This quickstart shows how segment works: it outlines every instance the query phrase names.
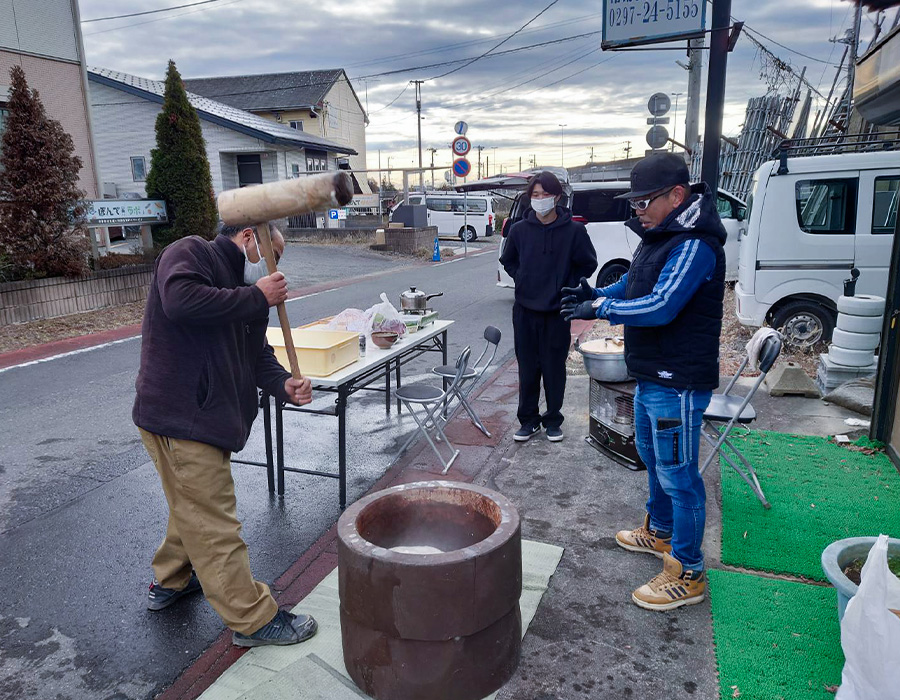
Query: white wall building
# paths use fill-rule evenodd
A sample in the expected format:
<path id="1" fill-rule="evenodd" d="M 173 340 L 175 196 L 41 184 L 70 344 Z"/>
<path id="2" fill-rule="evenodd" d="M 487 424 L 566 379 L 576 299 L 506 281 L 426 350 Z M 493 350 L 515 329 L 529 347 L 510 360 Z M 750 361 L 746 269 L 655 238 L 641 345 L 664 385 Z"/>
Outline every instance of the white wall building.
<path id="1" fill-rule="evenodd" d="M 347 160 L 351 169 L 361 171 L 366 169 L 366 140 L 365 129 L 369 121 L 365 111 L 343 68 L 311 71 L 188 79 L 184 81 L 187 90 L 252 113 L 279 124 L 338 143 L 351 149 L 357 153 Z M 370 194 L 366 176 L 355 175 L 357 193 Z M 316 160 L 311 159 L 308 170 L 316 170 Z"/>
<path id="2" fill-rule="evenodd" d="M 215 193 L 241 186 L 282 180 L 300 176 L 307 171 L 307 158 L 310 153 L 321 154 L 322 170 L 337 170 L 339 160 L 357 153 L 351 148 L 262 118 L 245 111 L 188 92 L 188 98 L 200 117 Z M 155 122 L 163 103 L 165 83 L 104 69 L 89 68 L 88 77 L 100 175 L 105 194 L 119 197 L 132 192 L 144 198 L 146 175 L 150 166 L 150 152 L 156 145 Z"/>

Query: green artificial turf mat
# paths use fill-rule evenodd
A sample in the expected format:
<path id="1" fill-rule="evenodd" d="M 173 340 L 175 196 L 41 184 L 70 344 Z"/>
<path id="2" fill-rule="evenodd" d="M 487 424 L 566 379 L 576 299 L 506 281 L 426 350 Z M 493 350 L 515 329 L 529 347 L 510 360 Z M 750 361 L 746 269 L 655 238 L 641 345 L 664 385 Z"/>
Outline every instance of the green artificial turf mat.
<path id="1" fill-rule="evenodd" d="M 746 435 L 738 431 L 729 437 L 755 467 L 763 490 L 772 507 L 766 510 L 740 476 L 722 459 L 722 563 L 734 566 L 795 575 L 825 581 L 819 557 L 826 546 L 838 539 L 857 536 L 876 536 L 883 533 L 900 537 L 900 476 L 885 454 L 850 450 L 831 443 L 827 438 L 755 430 Z"/>
<path id="2" fill-rule="evenodd" d="M 763 578 L 747 574 L 717 570 L 708 570 L 715 647 L 720 687 L 720 699 L 739 698 L 743 700 L 834 700 L 834 686 L 840 683 L 844 659 L 841 649 L 835 590 L 829 587 Z"/>

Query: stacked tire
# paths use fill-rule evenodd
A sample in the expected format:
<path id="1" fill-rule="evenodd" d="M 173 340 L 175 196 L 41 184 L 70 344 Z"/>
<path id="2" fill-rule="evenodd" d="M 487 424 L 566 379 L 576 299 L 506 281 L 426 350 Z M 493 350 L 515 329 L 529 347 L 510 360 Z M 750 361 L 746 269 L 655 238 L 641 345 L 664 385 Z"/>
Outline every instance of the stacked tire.
<path id="1" fill-rule="evenodd" d="M 828 354 L 829 360 L 838 365 L 857 368 L 868 367 L 874 364 L 875 350 L 879 347 L 885 304 L 885 298 L 868 295 L 857 295 L 855 296 L 841 296 L 838 301 L 838 317 Z"/>

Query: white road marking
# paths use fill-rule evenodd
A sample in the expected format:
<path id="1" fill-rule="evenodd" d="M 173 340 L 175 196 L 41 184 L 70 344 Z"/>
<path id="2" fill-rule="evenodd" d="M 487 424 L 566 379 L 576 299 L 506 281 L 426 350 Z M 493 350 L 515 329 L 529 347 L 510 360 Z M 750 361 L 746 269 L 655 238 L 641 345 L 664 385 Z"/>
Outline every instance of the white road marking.
<path id="1" fill-rule="evenodd" d="M 131 341 L 142 337 L 138 334 L 130 337 L 72 351 L 67 352 L 36 360 L 30 361 L 4 368 L 0 368 L 0 374 L 13 369 L 26 367 L 67 357 Z"/>

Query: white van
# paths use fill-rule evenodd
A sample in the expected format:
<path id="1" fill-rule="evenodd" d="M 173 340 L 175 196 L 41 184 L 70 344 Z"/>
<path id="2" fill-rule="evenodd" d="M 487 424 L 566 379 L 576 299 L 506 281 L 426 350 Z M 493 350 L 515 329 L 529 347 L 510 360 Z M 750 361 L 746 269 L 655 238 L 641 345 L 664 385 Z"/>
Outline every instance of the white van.
<path id="1" fill-rule="evenodd" d="M 900 151 L 882 151 L 785 158 L 764 163 L 755 173 L 750 201 L 748 230 L 742 241 L 737 285 L 735 289 L 737 318 L 745 325 L 760 326 L 767 322 L 775 328 L 783 328 L 787 339 L 797 346 L 810 346 L 817 342 L 830 340 L 836 319 L 836 303 L 853 266 L 861 272 L 855 292 L 885 296 L 900 182 Z"/>
<path id="2" fill-rule="evenodd" d="M 626 181 L 609 181 L 605 182 L 571 183 L 572 199 L 570 205 L 565 194 L 562 203 L 571 208 L 573 220 L 584 223 L 598 256 L 598 272 L 591 282 L 593 286 L 604 287 L 617 281 L 629 268 L 640 238 L 623 223 L 634 216 L 627 201 L 613 199 L 618 195 L 630 190 L 630 183 Z M 726 191 L 720 190 L 717 200 L 717 207 L 727 234 L 727 239 L 724 248 L 726 259 L 726 280 L 732 281 L 738 278 L 739 241 L 744 234 L 746 227 L 744 203 Z M 504 222 L 500 249 L 498 255 L 502 254 L 509 226 L 524 217 L 531 204 L 524 202 L 524 192 L 514 203 L 509 219 Z M 513 280 L 498 262 L 498 286 L 514 288 Z"/>
<path id="3" fill-rule="evenodd" d="M 420 193 L 409 193 L 409 205 L 420 205 L 424 203 L 427 209 L 428 225 L 438 227 L 438 235 L 458 237 L 462 240 L 474 241 L 480 236 L 492 236 L 494 229 L 494 217 L 493 200 L 491 196 L 471 194 L 467 196 L 454 192 L 429 192 L 424 194 Z"/>

